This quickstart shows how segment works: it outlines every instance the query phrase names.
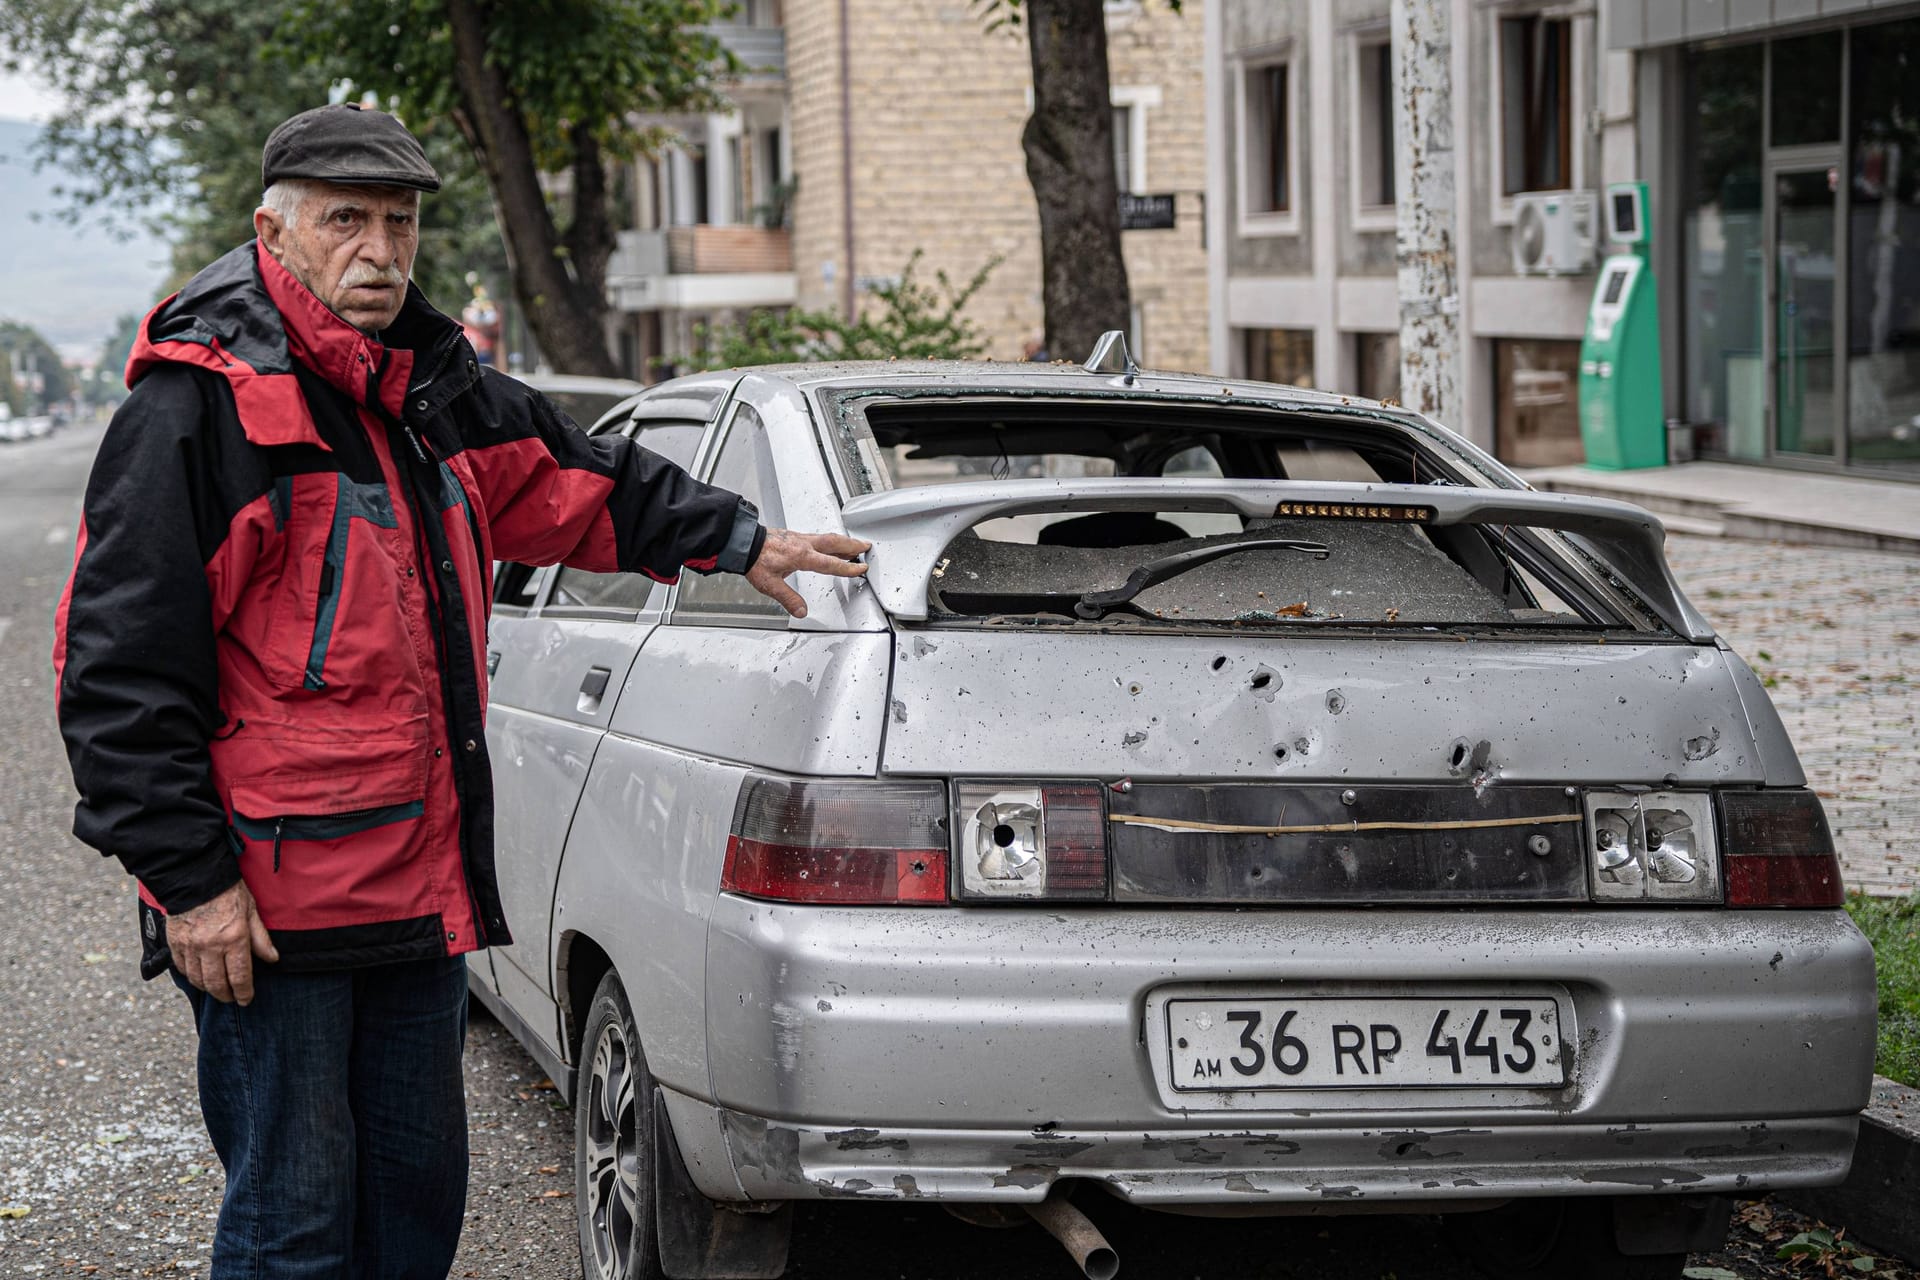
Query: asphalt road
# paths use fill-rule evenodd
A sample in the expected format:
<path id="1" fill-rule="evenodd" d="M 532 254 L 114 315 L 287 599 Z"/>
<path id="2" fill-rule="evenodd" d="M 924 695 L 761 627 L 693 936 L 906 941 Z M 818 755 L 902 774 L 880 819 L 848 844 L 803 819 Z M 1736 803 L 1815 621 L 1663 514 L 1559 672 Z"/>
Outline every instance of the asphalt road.
<path id="1" fill-rule="evenodd" d="M 131 881 L 68 834 L 73 796 L 51 709 L 51 615 L 70 564 L 79 496 L 101 428 L 94 426 L 0 449 L 0 921 L 0 1277 L 205 1275 L 222 1176 L 199 1121 L 193 1081 L 194 1036 L 184 1001 L 168 983 L 139 981 Z M 571 1113 L 557 1106 L 539 1071 L 497 1023 L 483 1016 L 473 1022 L 466 1064 L 473 1152 L 468 1221 L 455 1277 L 579 1277 L 570 1193 Z M 1095 1205 L 1131 1277 L 1212 1280 L 1246 1276 L 1460 1280 L 1473 1274 L 1448 1248 L 1436 1220 L 1398 1217 L 1260 1221 L 1179 1218 Z M 937 1280 L 993 1274 L 997 1280 L 1065 1280 L 1076 1273 L 1056 1246 L 1033 1227 L 989 1233 L 922 1206 L 835 1204 L 801 1208 L 788 1274 L 798 1280 Z M 1735 1222 L 1727 1250 L 1692 1262 L 1740 1277 L 1807 1275 L 1767 1259 L 1800 1224 L 1784 1212 L 1749 1205 Z M 1882 1277 L 1912 1277 L 1912 1271 L 1888 1264 Z"/>

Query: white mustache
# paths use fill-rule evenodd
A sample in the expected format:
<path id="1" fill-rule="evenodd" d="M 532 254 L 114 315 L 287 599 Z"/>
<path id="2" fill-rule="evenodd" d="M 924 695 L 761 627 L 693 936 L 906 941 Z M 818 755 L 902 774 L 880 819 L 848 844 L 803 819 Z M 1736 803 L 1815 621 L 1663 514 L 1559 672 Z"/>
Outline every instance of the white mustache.
<path id="1" fill-rule="evenodd" d="M 406 275 L 396 265 L 390 264 L 383 269 L 357 260 L 347 268 L 339 282 L 342 289 L 377 284 L 385 284 L 400 290 L 407 284 Z"/>

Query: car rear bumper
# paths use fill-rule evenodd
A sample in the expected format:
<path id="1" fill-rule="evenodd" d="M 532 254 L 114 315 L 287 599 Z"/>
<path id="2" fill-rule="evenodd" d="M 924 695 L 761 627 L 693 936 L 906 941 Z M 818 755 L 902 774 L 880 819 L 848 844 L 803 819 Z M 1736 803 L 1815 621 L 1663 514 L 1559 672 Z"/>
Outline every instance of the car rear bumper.
<path id="1" fill-rule="evenodd" d="M 1646 1193 L 1755 1194 L 1762 1188 L 1830 1185 L 1844 1179 L 1851 1162 L 1858 1115 L 1747 1123 L 1653 1124 L 1623 1134 L 1618 1127 L 1581 1124 L 1517 1124 L 1466 1130 L 1294 1127 L 1128 1131 L 909 1129 L 805 1125 L 774 1121 L 668 1094 L 677 1136 L 704 1192 L 717 1199 L 944 1199 L 967 1202 L 1036 1202 L 1061 1180 L 1094 1181 L 1129 1203 L 1151 1206 L 1210 1204 L 1323 1206 L 1327 1212 L 1352 1212 L 1364 1202 L 1404 1208 L 1532 1196 Z"/>
<path id="2" fill-rule="evenodd" d="M 1093 1177 L 1138 1202 L 1437 1198 L 1821 1185 L 1844 1178 L 1871 1077 L 1875 1008 L 1871 950 L 1842 912 L 1531 910 L 1424 911 L 877 909 L 794 907 L 721 896 L 709 928 L 708 1027 L 713 1097 L 670 1099 L 676 1130 L 705 1191 L 753 1199 L 855 1194 L 1037 1200 L 1056 1178 Z M 1147 1009 L 1173 985 L 1297 993 L 1558 990 L 1575 1061 L 1562 1088 L 1278 1092 L 1220 1109 L 1217 1100 L 1173 1095 Z"/>

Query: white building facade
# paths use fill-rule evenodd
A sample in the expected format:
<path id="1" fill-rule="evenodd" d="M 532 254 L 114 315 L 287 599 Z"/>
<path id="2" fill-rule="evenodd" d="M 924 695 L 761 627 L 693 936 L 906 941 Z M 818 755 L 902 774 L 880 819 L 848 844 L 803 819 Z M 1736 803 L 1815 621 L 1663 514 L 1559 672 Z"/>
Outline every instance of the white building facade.
<path id="1" fill-rule="evenodd" d="M 1211 358 L 1217 371 L 1384 398 L 1399 397 L 1394 157 L 1395 87 L 1388 0 L 1223 0 L 1209 7 L 1206 47 Z M 1518 466 L 1580 461 L 1577 394 L 1579 348 L 1603 240 L 1597 194 L 1606 182 L 1641 176 L 1633 54 L 1609 49 L 1606 15 L 1594 3 L 1451 1 L 1456 261 L 1461 348 L 1459 430 Z M 1551 275 L 1515 262 L 1514 239 L 1542 193 L 1552 195 L 1553 236 L 1590 239 L 1593 249 Z"/>

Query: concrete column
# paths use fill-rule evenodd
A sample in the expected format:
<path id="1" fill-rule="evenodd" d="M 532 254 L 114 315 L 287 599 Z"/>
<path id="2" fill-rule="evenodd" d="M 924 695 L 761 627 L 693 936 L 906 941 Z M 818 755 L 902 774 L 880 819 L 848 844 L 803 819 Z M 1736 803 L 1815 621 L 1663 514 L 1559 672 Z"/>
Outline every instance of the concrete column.
<path id="1" fill-rule="evenodd" d="M 1337 175 L 1344 167 L 1339 160 L 1339 147 L 1345 132 L 1336 128 L 1338 71 L 1331 4 L 1309 4 L 1304 131 L 1310 142 L 1310 191 L 1308 232 L 1310 236 L 1316 315 L 1314 326 L 1315 386 L 1324 390 L 1352 392 L 1351 360 L 1344 360 L 1337 321 L 1338 253 L 1339 245 Z"/>
<path id="2" fill-rule="evenodd" d="M 1393 0 L 1392 36 L 1398 84 L 1397 253 L 1401 330 L 1403 403 L 1444 423 L 1459 422 L 1460 290 L 1456 274 L 1459 229 L 1456 199 L 1456 164 L 1453 95 L 1454 20 L 1453 0 Z"/>

